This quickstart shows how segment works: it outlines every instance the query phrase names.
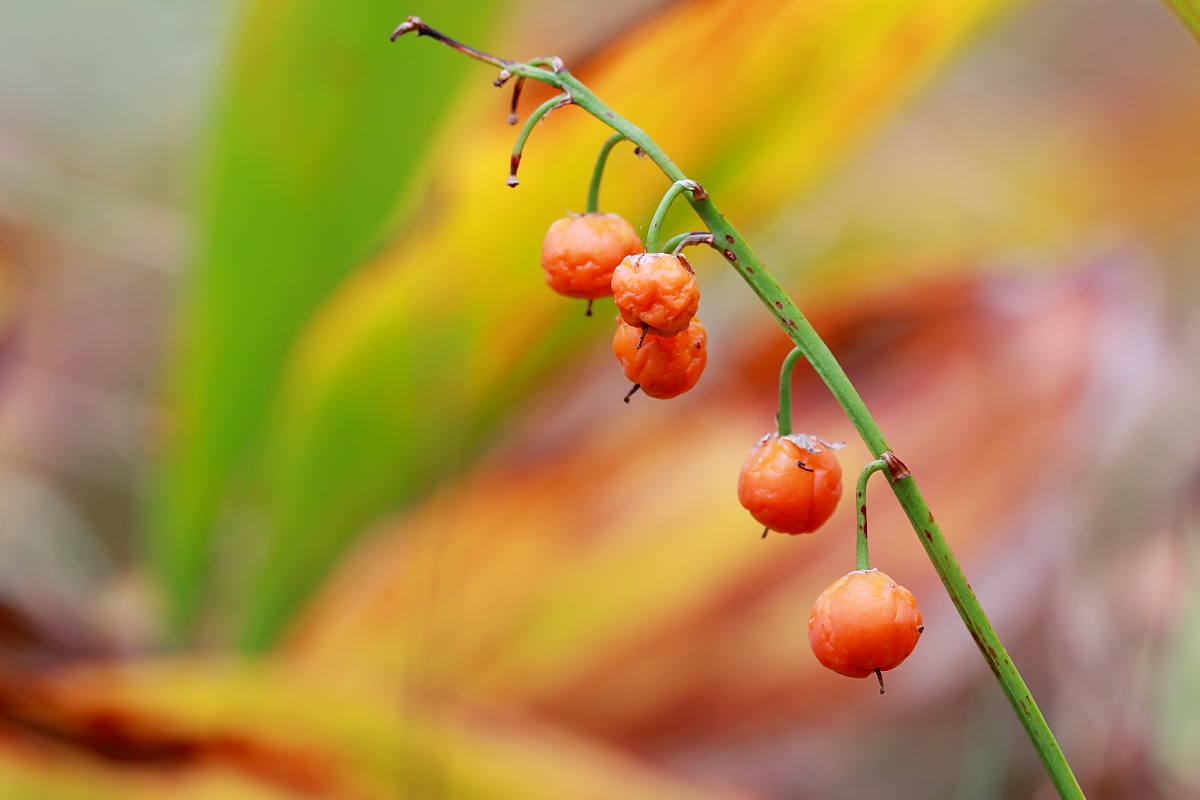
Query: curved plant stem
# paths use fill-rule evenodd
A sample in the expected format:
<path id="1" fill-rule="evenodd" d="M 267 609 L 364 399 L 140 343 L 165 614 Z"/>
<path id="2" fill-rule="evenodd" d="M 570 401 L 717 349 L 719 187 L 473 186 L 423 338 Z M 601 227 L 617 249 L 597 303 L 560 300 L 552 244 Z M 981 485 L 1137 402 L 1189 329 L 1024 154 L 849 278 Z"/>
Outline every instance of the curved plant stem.
<path id="1" fill-rule="evenodd" d="M 707 194 L 697 182 L 687 179 L 679 179 L 674 182 L 664 195 L 652 218 L 647 231 L 646 240 L 646 252 L 651 253 L 663 252 L 660 244 L 662 227 L 666 216 L 671 206 L 680 193 L 687 191 L 691 192 L 694 199 L 698 196 L 707 197 Z"/>
<path id="2" fill-rule="evenodd" d="M 517 173 L 525 144 L 535 125 L 548 115 L 552 111 L 571 102 L 570 93 L 563 93 L 546 101 L 533 111 L 522 127 L 515 141 L 510 161 L 510 174 L 507 180 L 507 185 L 514 188 L 519 184 Z"/>
<path id="3" fill-rule="evenodd" d="M 626 138 L 623 134 L 618 132 L 609 137 L 602 146 L 599 152 L 589 187 L 587 198 L 586 212 L 591 213 L 598 211 L 599 203 L 599 192 L 602 178 L 609 155 L 614 147 Z"/>
<path id="4" fill-rule="evenodd" d="M 963 621 L 1029 737 L 1061 798 L 1084 798 L 1082 792 L 1045 719 L 979 603 L 916 484 L 904 465 L 892 454 L 883 435 L 839 363 L 786 292 L 706 194 L 694 192 L 688 201 L 713 235 L 718 249 L 753 291 L 830 390 L 875 458 L 885 461 L 893 491 Z M 393 33 L 393 39 L 408 30 L 430 36 L 467 55 L 515 74 L 539 80 L 564 92 L 569 100 L 615 131 L 622 134 L 656 164 L 675 184 L 689 179 L 645 132 L 610 108 L 557 62 L 547 69 L 497 58 L 460 44 L 411 17 Z"/>
<path id="5" fill-rule="evenodd" d="M 792 433 L 791 402 L 792 377 L 794 366 L 799 359 L 804 356 L 804 351 L 797 346 L 783 360 L 780 373 L 779 392 L 779 407 L 776 419 L 779 436 L 786 436 Z"/>
<path id="6" fill-rule="evenodd" d="M 868 480 L 874 472 L 887 468 L 887 463 L 880 458 L 867 464 L 860 473 L 857 480 L 856 491 L 857 528 L 856 543 L 856 570 L 866 570 L 870 569 L 868 548 L 866 494 Z"/>
<path id="7" fill-rule="evenodd" d="M 678 234 L 667 241 L 663 246 L 663 251 L 678 256 L 684 247 L 702 244 L 706 244 L 710 246 L 714 246 L 714 240 L 712 234 L 705 231 L 692 231 Z"/>

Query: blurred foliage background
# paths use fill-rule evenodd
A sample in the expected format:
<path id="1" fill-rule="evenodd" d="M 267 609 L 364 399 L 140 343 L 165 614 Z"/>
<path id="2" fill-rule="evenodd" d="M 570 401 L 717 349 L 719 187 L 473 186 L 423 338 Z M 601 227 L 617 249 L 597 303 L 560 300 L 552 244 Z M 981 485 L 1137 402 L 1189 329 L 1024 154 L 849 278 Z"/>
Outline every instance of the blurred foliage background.
<path id="1" fill-rule="evenodd" d="M 510 58 L 558 54 L 610 104 L 652 134 L 746 234 L 831 344 L 925 494 L 1091 798 L 1193 798 L 1200 790 L 1200 553 L 1196 541 L 1200 438 L 1194 399 L 1200 386 L 1200 47 L 1166 5 L 1146 0 L 792 2 L 505 0 L 341 4 L 326 0 L 93 4 L 55 0 L 0 7 L 0 797 L 24 798 L 683 798 L 1050 797 L 1050 784 L 897 509 L 872 493 L 872 560 L 916 593 L 928 627 L 917 653 L 888 677 L 888 693 L 819 670 L 805 642 L 807 611 L 820 589 L 852 567 L 853 512 L 847 503 L 819 535 L 762 541 L 732 491 L 741 459 L 772 423 L 776 370 L 789 345 L 717 257 L 696 253 L 711 360 L 699 388 L 678 400 L 619 402 L 627 388 L 609 352 L 611 303 L 592 317 L 543 289 L 536 253 L 547 223 L 583 205 L 592 158 L 607 132 L 575 108 L 556 112 L 532 134 L 517 191 L 504 187 L 512 130 L 489 70 L 427 40 L 385 38 L 411 12 L 459 39 Z M 644 228 L 667 182 L 625 147 L 611 158 L 601 203 Z M 854 436 L 811 372 L 796 376 L 796 424 L 830 440 Z M 841 455 L 848 473 L 868 455 L 855 441 Z M 1181 18 L 1199 19 L 1188 0 L 1172 1 Z M 680 203 L 672 230 L 694 227 Z M 528 86 L 522 109 L 545 96 Z"/>

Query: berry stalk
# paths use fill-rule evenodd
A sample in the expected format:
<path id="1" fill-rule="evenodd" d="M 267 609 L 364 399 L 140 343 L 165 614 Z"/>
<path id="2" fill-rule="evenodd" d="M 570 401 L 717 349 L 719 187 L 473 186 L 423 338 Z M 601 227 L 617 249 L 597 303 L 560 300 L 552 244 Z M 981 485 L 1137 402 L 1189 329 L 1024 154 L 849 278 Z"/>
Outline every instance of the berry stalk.
<path id="1" fill-rule="evenodd" d="M 596 163 L 590 183 L 587 197 L 586 212 L 590 213 L 597 212 L 599 207 L 599 192 L 604 170 L 606 166 L 608 157 L 614 147 L 626 138 L 622 133 L 615 133 L 604 142 L 598 154 Z"/>
<path id="2" fill-rule="evenodd" d="M 883 435 L 854 386 L 823 340 L 734 226 L 730 224 L 707 194 L 695 191 L 687 199 L 713 236 L 716 248 L 745 281 L 830 390 L 873 455 L 888 467 L 891 488 L 906 514 L 950 598 L 1026 732 L 1061 799 L 1085 797 L 1045 719 L 987 617 L 911 475 L 892 454 Z M 410 31 L 431 37 L 471 57 L 502 69 L 505 73 L 538 80 L 565 93 L 566 99 L 627 139 L 646 155 L 673 183 L 690 182 L 686 175 L 644 131 L 611 109 L 555 59 L 537 59 L 529 63 L 504 60 L 465 46 L 428 27 L 419 18 L 411 17 L 397 28 L 391 39 Z"/>
<path id="3" fill-rule="evenodd" d="M 887 467 L 887 463 L 883 459 L 878 459 L 867 464 L 859 474 L 856 487 L 856 506 L 857 524 L 856 547 L 856 570 L 870 570 L 868 547 L 866 495 L 868 480 L 873 473 Z"/>
<path id="4" fill-rule="evenodd" d="M 779 408 L 776 419 L 779 436 L 787 436 L 793 432 L 791 412 L 792 376 L 795 364 L 804 355 L 804 351 L 797 346 L 785 358 L 781 367 L 779 389 Z"/>

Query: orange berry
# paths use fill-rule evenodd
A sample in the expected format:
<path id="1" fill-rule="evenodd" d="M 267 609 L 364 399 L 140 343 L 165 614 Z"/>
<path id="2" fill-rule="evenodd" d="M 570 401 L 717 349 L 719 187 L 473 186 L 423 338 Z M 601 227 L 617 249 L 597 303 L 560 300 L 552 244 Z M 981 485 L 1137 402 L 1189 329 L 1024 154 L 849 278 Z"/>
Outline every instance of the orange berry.
<path id="1" fill-rule="evenodd" d="M 892 669 L 905 660 L 915 647 L 923 630 L 922 616 L 911 593 L 884 573 L 871 569 L 851 572 L 835 581 L 816 599 L 808 623 L 810 645 L 819 662 L 828 669 L 849 677 L 867 677 L 873 673 Z"/>
<path id="2" fill-rule="evenodd" d="M 737 488 L 739 501 L 757 521 L 771 530 L 791 534 L 815 532 L 832 514 L 842 494 L 840 465 L 831 447 L 821 444 L 806 434 L 792 434 L 785 436 L 773 433 L 760 440 L 752 449 L 741 470 Z"/>
<path id="3" fill-rule="evenodd" d="M 592 212 L 560 219 L 551 224 L 544 238 L 542 249 L 542 264 L 547 284 L 556 292 L 567 297 L 592 300 L 610 295 L 613 271 L 624 257 L 643 252 L 642 243 L 633 227 L 620 216 L 612 213 Z"/>
<path id="4" fill-rule="evenodd" d="M 699 288 L 692 268 L 683 257 L 664 253 L 645 253 L 625 257 L 613 273 L 611 284 L 614 299 L 624 321 L 629 325 L 639 328 L 645 325 L 651 333 L 661 336 L 671 336 L 685 330 L 698 308 Z"/>
<path id="5" fill-rule="evenodd" d="M 660 399 L 673 398 L 693 388 L 701 376 L 707 361 L 707 333 L 700 320 L 693 318 L 685 331 L 670 337 L 661 337 L 649 332 L 642 341 L 643 329 L 618 322 L 613 341 L 613 352 L 621 363 L 627 378 L 639 387 L 648 396 Z"/>

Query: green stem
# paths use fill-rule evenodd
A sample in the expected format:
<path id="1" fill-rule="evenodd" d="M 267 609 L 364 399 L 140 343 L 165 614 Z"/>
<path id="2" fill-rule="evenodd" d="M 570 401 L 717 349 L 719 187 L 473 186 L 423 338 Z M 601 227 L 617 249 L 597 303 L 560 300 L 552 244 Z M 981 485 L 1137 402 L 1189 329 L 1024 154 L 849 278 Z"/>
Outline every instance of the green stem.
<path id="1" fill-rule="evenodd" d="M 887 463 L 883 459 L 878 459 L 867 464 L 859 474 L 856 487 L 857 532 L 856 541 L 856 570 L 870 570 L 868 548 L 866 494 L 868 480 L 873 473 L 887 467 Z"/>
<path id="2" fill-rule="evenodd" d="M 519 184 L 517 173 L 525 144 L 534 126 L 553 110 L 571 102 L 570 94 L 563 93 L 546 101 L 533 111 L 522 127 L 514 144 L 510 162 L 510 174 L 507 180 L 507 185 L 514 188 Z"/>
<path id="3" fill-rule="evenodd" d="M 668 212 L 671 206 L 680 193 L 687 191 L 691 192 L 695 198 L 698 194 L 707 198 L 707 195 L 699 184 L 689 179 L 678 179 L 670 186 L 664 195 L 652 218 L 647 231 L 646 240 L 646 252 L 651 253 L 664 252 L 660 247 L 661 230 Z"/>
<path id="4" fill-rule="evenodd" d="M 792 377 L 794 366 L 799 359 L 804 356 L 804 351 L 797 346 L 788 354 L 783 361 L 780 373 L 779 390 L 779 409 L 777 413 L 777 430 L 780 436 L 786 436 L 792 433 L 791 401 Z"/>
<path id="5" fill-rule="evenodd" d="M 786 292 L 706 194 L 694 192 L 688 200 L 715 238 L 716 246 L 777 321 L 783 331 L 801 351 L 843 409 L 874 457 L 887 463 L 892 488 L 946 590 L 1031 741 L 1061 798 L 1084 798 L 1080 788 L 1045 719 L 986 616 L 910 473 L 891 452 L 883 435 L 839 363 Z M 607 126 L 624 135 L 676 183 L 688 178 L 644 131 L 612 110 L 564 68 L 544 69 L 497 58 L 456 43 L 412 17 L 393 34 L 393 38 L 409 30 L 428 35 L 472 57 L 516 74 L 539 80 L 566 93 L 571 101 Z"/>
<path id="6" fill-rule="evenodd" d="M 684 247 L 701 244 L 706 244 L 713 247 L 714 242 L 712 234 L 705 231 L 692 231 L 678 234 L 667 241 L 663 246 L 663 252 L 670 253 L 674 255 L 678 255 Z"/>
<path id="7" fill-rule="evenodd" d="M 618 132 L 614 134 L 605 141 L 599 152 L 588 191 L 586 213 L 593 213 L 598 211 L 599 191 L 604 170 L 610 153 L 615 146 L 625 139 L 624 134 Z"/>

